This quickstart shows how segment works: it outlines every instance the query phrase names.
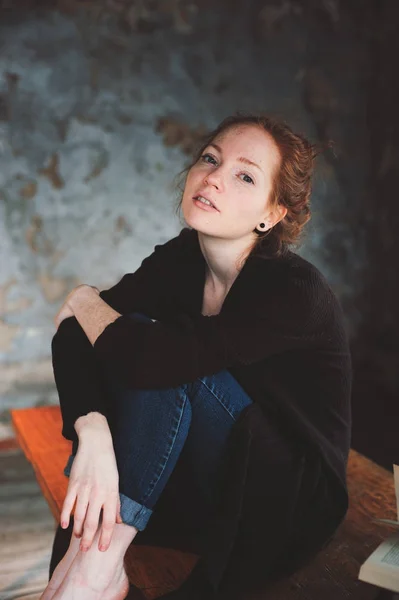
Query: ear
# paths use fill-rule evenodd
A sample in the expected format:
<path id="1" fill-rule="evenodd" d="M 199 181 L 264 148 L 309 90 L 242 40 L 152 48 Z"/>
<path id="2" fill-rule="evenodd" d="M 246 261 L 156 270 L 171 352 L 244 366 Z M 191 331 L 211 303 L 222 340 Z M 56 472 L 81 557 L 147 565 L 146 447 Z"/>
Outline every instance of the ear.
<path id="1" fill-rule="evenodd" d="M 265 222 L 268 223 L 268 227 L 271 228 L 273 227 L 283 219 L 284 219 L 287 213 L 287 207 L 283 206 L 282 204 L 278 204 L 268 215 L 265 219 Z"/>

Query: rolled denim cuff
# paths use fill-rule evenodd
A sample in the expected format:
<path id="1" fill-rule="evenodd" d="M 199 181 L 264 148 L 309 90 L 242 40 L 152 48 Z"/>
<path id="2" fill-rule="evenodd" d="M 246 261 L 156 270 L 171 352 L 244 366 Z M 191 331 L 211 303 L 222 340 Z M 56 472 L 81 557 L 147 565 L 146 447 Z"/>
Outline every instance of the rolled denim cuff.
<path id="1" fill-rule="evenodd" d="M 152 510 L 140 504 L 121 493 L 119 494 L 121 503 L 120 514 L 123 522 L 134 527 L 140 531 L 144 530 L 153 512 Z"/>

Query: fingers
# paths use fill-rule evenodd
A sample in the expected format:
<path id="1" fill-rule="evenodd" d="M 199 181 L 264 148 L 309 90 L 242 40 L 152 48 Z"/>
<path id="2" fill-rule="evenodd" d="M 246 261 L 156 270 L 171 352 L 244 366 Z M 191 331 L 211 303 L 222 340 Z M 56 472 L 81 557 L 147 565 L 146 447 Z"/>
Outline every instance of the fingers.
<path id="1" fill-rule="evenodd" d="M 63 505 L 60 517 L 61 526 L 66 529 L 69 525 L 70 517 L 75 501 L 76 497 L 76 491 L 73 487 L 69 486 Z"/>
<path id="2" fill-rule="evenodd" d="M 109 547 L 111 540 L 115 524 L 116 519 L 115 518 L 117 503 L 117 499 L 116 494 L 114 497 L 109 499 L 103 506 L 102 531 L 99 543 L 99 550 L 106 551 Z"/>
<path id="3" fill-rule="evenodd" d="M 83 524 L 86 518 L 87 509 L 89 502 L 90 491 L 89 488 L 85 486 L 86 487 L 81 487 L 76 503 L 76 506 L 74 516 L 74 523 L 73 534 L 77 537 L 81 537 L 83 530 Z"/>
<path id="4" fill-rule="evenodd" d="M 84 523 L 83 533 L 80 548 L 83 551 L 87 551 L 91 546 L 99 525 L 99 521 L 102 502 L 93 500 L 89 505 L 87 511 L 86 517 Z"/>
<path id="5" fill-rule="evenodd" d="M 98 548 L 102 551 L 106 551 L 109 547 L 114 529 L 115 523 L 123 524 L 120 512 L 121 504 L 118 490 L 113 494 L 109 495 L 105 503 L 98 498 L 93 497 L 88 486 L 80 486 L 78 495 L 76 486 L 70 484 L 64 502 L 61 513 L 60 520 L 62 527 L 65 528 L 69 526 L 70 518 L 75 503 L 73 535 L 77 538 L 82 538 L 80 548 L 83 551 L 88 550 L 91 546 L 99 525 L 100 519 L 101 507 L 103 509 L 101 535 Z"/>
<path id="6" fill-rule="evenodd" d="M 54 318 L 54 323 L 57 329 L 63 320 L 71 316 L 73 316 L 73 313 L 69 307 L 64 303 L 63 305 L 57 313 Z"/>

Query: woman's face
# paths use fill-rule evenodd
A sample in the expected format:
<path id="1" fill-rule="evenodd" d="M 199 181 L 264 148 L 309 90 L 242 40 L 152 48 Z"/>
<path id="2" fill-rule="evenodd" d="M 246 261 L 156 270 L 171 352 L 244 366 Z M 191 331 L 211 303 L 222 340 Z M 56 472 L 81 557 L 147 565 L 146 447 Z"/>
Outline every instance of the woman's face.
<path id="1" fill-rule="evenodd" d="M 182 202 L 182 210 L 186 223 L 197 231 L 210 236 L 227 239 L 236 239 L 248 237 L 248 241 L 253 241 L 253 230 L 262 222 L 266 223 L 265 231 L 275 224 L 280 218 L 272 214 L 268 201 L 272 186 L 272 177 L 280 162 L 280 153 L 272 137 L 258 126 L 244 125 L 229 129 L 207 146 L 199 160 L 190 170 L 187 176 Z M 212 203 L 214 208 L 195 199 L 200 194 Z"/>

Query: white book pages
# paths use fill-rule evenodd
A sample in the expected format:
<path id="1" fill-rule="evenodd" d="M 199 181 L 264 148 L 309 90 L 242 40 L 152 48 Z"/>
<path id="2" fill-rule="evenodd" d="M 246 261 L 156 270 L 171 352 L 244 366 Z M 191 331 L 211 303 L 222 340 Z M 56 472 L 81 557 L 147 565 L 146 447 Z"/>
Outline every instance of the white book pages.
<path id="1" fill-rule="evenodd" d="M 395 535 L 382 542 L 361 567 L 359 573 L 359 579 L 366 582 L 397 592 L 399 592 L 399 536 Z"/>
<path id="2" fill-rule="evenodd" d="M 376 518 L 372 520 L 374 521 L 372 522 L 387 524 L 391 526 L 399 529 L 399 522 L 389 519 L 380 518 Z"/>
<path id="3" fill-rule="evenodd" d="M 359 572 L 358 578 L 363 581 L 397 592 L 399 592 L 399 535 L 395 534 L 380 544 L 378 547 L 362 565 Z M 399 466 L 394 464 L 393 469 L 397 519 L 399 519 Z M 373 518 L 374 522 L 385 524 L 393 527 L 399 530 L 399 520 L 380 518 Z"/>
<path id="4" fill-rule="evenodd" d="M 394 472 L 394 483 L 396 499 L 397 519 L 399 519 L 399 466 L 394 464 L 393 466 Z"/>

